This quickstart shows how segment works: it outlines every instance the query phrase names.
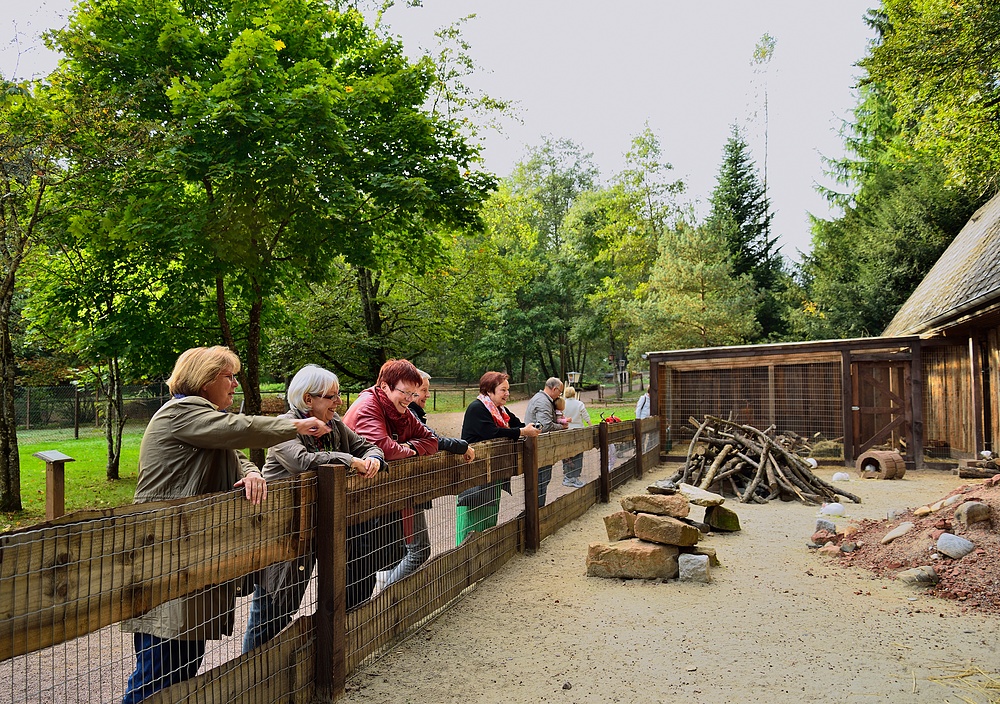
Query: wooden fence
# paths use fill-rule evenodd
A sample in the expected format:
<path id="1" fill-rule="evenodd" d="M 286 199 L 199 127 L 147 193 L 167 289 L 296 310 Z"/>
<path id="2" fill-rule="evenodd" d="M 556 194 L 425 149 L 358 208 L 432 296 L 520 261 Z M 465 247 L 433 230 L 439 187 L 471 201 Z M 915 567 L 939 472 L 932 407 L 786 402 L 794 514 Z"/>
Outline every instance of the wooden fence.
<path id="1" fill-rule="evenodd" d="M 473 463 L 445 453 L 395 462 L 373 482 L 338 471 L 321 471 L 269 484 L 268 498 L 260 507 L 243 500 L 239 492 L 72 514 L 39 526 L 0 536 L 0 668 L 26 655 L 98 631 L 169 600 L 239 578 L 274 563 L 290 561 L 314 548 L 318 559 L 315 612 L 295 619 L 282 633 L 264 645 L 151 696 L 146 702 L 330 702 L 342 695 L 348 674 L 385 650 L 519 552 L 534 552 L 545 538 L 587 511 L 594 503 L 608 501 L 611 490 L 659 462 L 658 417 L 560 432 L 515 442 L 499 441 L 477 444 Z M 523 507 L 513 518 L 440 552 L 414 573 L 348 612 L 346 595 L 348 525 L 492 481 L 523 476 Z M 591 450 L 600 457 L 594 479 L 539 508 L 537 479 L 539 468 Z M 29 678 L 25 687 L 43 690 L 66 673 L 53 657 L 51 670 Z M 11 701 L 46 701 L 39 692 L 12 692 Z M 93 696 L 102 701 L 121 696 L 121 682 Z M 0 699 L 7 675 L 0 669 Z"/>

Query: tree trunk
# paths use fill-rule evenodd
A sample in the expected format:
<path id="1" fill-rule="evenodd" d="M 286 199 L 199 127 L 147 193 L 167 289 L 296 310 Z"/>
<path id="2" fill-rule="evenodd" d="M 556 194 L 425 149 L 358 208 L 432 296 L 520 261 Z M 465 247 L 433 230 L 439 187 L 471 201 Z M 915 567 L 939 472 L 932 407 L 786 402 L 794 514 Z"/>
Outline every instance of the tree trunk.
<path id="1" fill-rule="evenodd" d="M 251 415 L 260 414 L 261 400 L 259 385 L 259 352 L 261 321 L 261 313 L 263 306 L 259 285 L 254 285 L 255 298 L 251 304 L 248 326 L 247 352 L 243 359 L 238 377 L 243 390 L 244 398 L 241 412 Z M 238 355 L 238 349 L 229 324 L 226 309 L 226 300 L 224 278 L 221 273 L 216 275 L 216 300 L 217 314 L 224 342 L 229 349 Z M 250 460 L 259 467 L 263 466 L 266 454 L 265 448 L 250 448 Z"/>
<path id="2" fill-rule="evenodd" d="M 377 273 L 364 267 L 354 267 L 357 275 L 358 288 L 362 304 L 363 317 L 372 352 L 369 356 L 369 377 L 372 383 L 376 380 L 383 364 L 388 358 L 384 338 L 384 324 L 379 297 L 380 287 L 380 281 Z"/>
<path id="3" fill-rule="evenodd" d="M 123 429 L 127 419 L 124 410 L 123 393 L 119 361 L 117 357 L 111 357 L 108 361 L 108 384 L 106 390 L 106 406 L 105 433 L 107 445 L 107 457 L 106 476 L 108 480 L 114 481 L 120 479 L 120 465 Z"/>
<path id="4" fill-rule="evenodd" d="M 14 403 L 16 390 L 15 359 L 10 333 L 10 318 L 12 307 L 13 284 L 0 288 L 0 511 L 22 511 L 20 491 L 20 470 L 16 428 L 17 422 Z M 12 271 L 9 278 L 13 279 Z"/>

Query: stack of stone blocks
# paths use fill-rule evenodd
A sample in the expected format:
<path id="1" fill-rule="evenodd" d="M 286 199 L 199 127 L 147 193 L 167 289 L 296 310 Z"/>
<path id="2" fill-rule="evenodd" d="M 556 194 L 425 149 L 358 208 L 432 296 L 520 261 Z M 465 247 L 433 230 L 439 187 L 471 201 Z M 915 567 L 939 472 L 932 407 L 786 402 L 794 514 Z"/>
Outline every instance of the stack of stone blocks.
<path id="1" fill-rule="evenodd" d="M 620 501 L 622 510 L 608 516 L 604 520 L 610 543 L 592 543 L 589 547 L 587 561 L 587 576 L 633 579 L 679 579 L 683 581 L 711 582 L 711 567 L 720 565 L 714 549 L 698 545 L 702 535 L 717 530 L 730 532 L 741 530 L 736 513 L 722 506 L 725 498 L 691 485 L 660 481 L 647 488 L 650 493 L 625 496 Z M 689 518 L 692 504 L 705 507 L 705 520 L 700 522 Z"/>

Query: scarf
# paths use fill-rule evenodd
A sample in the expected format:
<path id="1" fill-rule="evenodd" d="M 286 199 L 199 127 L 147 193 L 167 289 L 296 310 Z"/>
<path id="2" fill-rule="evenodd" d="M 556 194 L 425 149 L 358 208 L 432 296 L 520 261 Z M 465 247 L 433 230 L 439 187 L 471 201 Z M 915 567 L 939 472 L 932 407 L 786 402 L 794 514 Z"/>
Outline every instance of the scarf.
<path id="1" fill-rule="evenodd" d="M 315 453 L 325 451 L 335 451 L 334 438 L 337 432 L 332 432 L 320 437 L 298 434 L 297 437 L 309 453 Z M 292 408 L 292 413 L 296 419 L 302 419 L 310 417 L 310 413 Z M 333 428 L 333 422 L 326 424 Z"/>
<path id="2" fill-rule="evenodd" d="M 481 394 L 477 397 L 489 411 L 495 423 L 498 427 L 509 428 L 509 416 L 503 407 L 498 408 L 489 396 L 485 394 Z"/>

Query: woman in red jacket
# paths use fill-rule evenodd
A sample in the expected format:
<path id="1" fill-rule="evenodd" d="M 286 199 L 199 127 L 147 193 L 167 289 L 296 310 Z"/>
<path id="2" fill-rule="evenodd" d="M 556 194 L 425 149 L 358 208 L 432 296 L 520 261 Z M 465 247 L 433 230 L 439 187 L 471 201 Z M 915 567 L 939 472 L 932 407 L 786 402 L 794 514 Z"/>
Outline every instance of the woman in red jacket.
<path id="1" fill-rule="evenodd" d="M 343 417 L 344 423 L 357 434 L 373 443 L 381 449 L 387 462 L 418 455 L 432 455 L 438 451 L 438 442 L 433 433 L 410 412 L 408 406 L 417 396 L 422 380 L 418 369 L 409 361 L 392 359 L 386 362 L 381 368 L 376 384 L 360 394 Z M 388 569 L 400 561 L 405 553 L 400 513 L 393 512 L 351 527 L 349 539 L 355 541 L 351 554 L 360 556 L 362 564 L 348 567 L 348 574 L 357 576 L 349 580 L 347 598 L 348 608 L 369 597 L 375 586 L 375 571 Z"/>

